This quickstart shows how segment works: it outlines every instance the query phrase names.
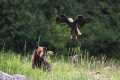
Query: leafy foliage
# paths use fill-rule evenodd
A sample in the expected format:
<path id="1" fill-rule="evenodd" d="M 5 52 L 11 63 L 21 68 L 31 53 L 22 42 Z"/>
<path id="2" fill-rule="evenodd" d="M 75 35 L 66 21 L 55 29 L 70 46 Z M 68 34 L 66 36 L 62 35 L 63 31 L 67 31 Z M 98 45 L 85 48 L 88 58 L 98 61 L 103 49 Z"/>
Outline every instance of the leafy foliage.
<path id="1" fill-rule="evenodd" d="M 93 53 L 105 53 L 114 52 L 119 53 L 120 47 L 120 19 L 120 1 L 118 0 L 68 0 L 34 0 L 0 0 L 0 46 L 1 48 L 10 49 L 21 52 L 22 51 L 24 51 L 25 46 L 27 51 L 30 51 L 37 44 L 46 46 L 51 49 L 53 48 L 57 49 L 58 48 L 62 48 L 64 49 L 70 38 L 69 29 L 63 27 L 67 25 L 60 25 L 56 23 L 55 24 L 55 19 L 56 15 L 63 14 L 75 18 L 77 14 L 78 15 L 82 14 L 82 15 L 90 17 L 91 19 L 90 23 L 86 24 L 82 29 L 81 27 L 81 31 L 83 34 L 79 41 L 81 45 L 82 49 L 86 49 L 92 52 Z"/>

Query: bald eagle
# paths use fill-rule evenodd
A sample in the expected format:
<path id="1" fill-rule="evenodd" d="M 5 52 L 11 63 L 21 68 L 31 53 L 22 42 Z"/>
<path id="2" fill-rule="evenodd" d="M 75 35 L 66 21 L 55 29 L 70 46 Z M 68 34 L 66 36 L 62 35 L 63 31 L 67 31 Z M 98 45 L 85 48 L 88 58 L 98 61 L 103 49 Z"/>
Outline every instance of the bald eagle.
<path id="1" fill-rule="evenodd" d="M 71 31 L 71 39 L 78 39 L 79 36 L 83 34 L 80 32 L 80 27 L 81 27 L 87 22 L 89 18 L 81 15 L 77 16 L 77 17 L 74 21 L 73 18 L 70 18 L 64 15 L 60 15 L 56 17 L 56 22 L 65 23 L 67 24 Z"/>

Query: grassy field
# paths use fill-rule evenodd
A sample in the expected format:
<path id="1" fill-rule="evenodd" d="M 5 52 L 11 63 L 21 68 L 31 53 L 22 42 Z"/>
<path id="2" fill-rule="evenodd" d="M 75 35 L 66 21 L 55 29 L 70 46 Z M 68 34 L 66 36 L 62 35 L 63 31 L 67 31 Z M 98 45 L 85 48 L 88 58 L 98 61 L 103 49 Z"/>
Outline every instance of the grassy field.
<path id="1" fill-rule="evenodd" d="M 3 71 L 7 73 L 12 75 L 13 74 L 22 74 L 26 76 L 30 80 L 97 80 L 97 78 L 100 78 L 100 80 L 120 80 L 120 68 L 119 61 L 112 60 L 106 61 L 106 59 L 105 57 L 101 57 L 99 60 L 93 57 L 89 58 L 88 59 L 88 55 L 86 55 L 83 57 L 79 57 L 78 63 L 74 64 L 72 64 L 62 58 L 58 60 L 59 59 L 48 59 L 52 66 L 52 70 L 49 72 L 45 72 L 39 69 L 37 69 L 33 70 L 31 67 L 31 55 L 26 56 L 22 56 L 9 51 L 10 52 L 5 52 L 1 51 L 0 54 L 0 71 Z"/>

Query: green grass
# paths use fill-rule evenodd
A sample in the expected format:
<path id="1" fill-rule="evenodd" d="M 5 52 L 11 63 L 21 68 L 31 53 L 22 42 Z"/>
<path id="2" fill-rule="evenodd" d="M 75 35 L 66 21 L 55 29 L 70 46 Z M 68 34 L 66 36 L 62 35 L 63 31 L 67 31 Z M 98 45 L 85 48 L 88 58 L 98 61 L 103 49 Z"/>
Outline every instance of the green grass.
<path id="1" fill-rule="evenodd" d="M 112 79 L 113 80 L 120 80 L 120 68 L 119 64 L 114 61 L 116 60 L 110 60 L 106 62 L 105 63 L 106 59 L 107 58 L 103 57 L 100 59 L 99 60 L 93 57 L 89 59 L 87 54 L 83 57 L 80 57 L 79 61 L 80 62 L 76 64 L 72 64 L 67 61 L 63 59 L 55 60 L 48 59 L 52 66 L 52 70 L 49 72 L 45 72 L 40 69 L 35 69 L 34 71 L 31 67 L 31 57 L 30 55 L 26 56 L 22 56 L 14 53 L 12 52 L 6 52 L 6 53 L 1 51 L 0 54 L 0 70 L 10 74 L 21 74 L 26 75 L 29 80 L 90 80 L 88 79 L 94 76 L 96 72 L 101 72 L 99 73 L 103 76 L 106 76 Z"/>

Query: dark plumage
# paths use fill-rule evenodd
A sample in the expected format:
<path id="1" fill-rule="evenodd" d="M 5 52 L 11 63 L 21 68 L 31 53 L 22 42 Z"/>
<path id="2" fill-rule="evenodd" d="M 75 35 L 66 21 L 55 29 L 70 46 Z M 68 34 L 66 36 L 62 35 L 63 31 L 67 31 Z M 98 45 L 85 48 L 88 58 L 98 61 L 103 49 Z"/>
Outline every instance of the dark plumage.
<path id="1" fill-rule="evenodd" d="M 81 15 L 77 16 L 77 17 L 74 21 L 73 19 L 68 17 L 64 15 L 60 15 L 56 17 L 56 22 L 65 23 L 67 24 L 70 29 L 71 27 L 71 39 L 78 39 L 79 36 L 83 34 L 80 32 L 80 28 L 82 25 L 83 27 L 86 22 L 87 24 L 88 18 Z"/>

